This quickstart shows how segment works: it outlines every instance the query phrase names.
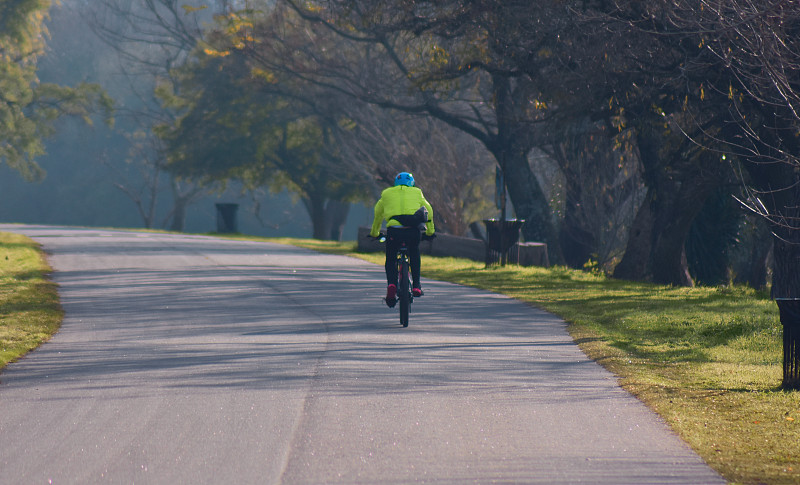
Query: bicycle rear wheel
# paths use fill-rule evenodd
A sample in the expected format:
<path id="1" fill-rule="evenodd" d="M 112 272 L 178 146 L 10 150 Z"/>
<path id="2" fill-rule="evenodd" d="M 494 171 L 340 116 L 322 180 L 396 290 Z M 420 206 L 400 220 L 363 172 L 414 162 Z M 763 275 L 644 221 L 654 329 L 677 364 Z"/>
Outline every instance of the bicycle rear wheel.
<path id="1" fill-rule="evenodd" d="M 409 313 L 411 297 L 411 293 L 409 277 L 409 265 L 407 259 L 403 258 L 401 261 L 399 274 L 400 278 L 400 284 L 398 289 L 399 293 L 400 313 L 400 322 L 403 327 L 407 327 L 409 322 Z"/>

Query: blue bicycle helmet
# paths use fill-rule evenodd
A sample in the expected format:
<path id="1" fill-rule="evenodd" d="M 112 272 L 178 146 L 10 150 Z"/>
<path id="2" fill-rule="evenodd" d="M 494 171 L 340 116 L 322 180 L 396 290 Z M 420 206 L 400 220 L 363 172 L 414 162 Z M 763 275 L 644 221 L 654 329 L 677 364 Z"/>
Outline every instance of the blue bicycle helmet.
<path id="1" fill-rule="evenodd" d="M 401 185 L 405 185 L 411 187 L 415 185 L 414 179 L 411 173 L 405 172 L 401 172 L 396 176 L 395 181 L 395 186 Z"/>

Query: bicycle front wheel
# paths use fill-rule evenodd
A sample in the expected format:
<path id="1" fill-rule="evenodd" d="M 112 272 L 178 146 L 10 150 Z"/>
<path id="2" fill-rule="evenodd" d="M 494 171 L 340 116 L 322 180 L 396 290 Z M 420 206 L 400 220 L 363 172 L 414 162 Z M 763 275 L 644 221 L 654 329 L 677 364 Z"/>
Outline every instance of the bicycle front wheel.
<path id="1" fill-rule="evenodd" d="M 409 322 L 409 313 L 411 298 L 411 293 L 409 277 L 409 264 L 407 259 L 403 259 L 400 266 L 400 284 L 398 289 L 399 293 L 400 315 L 400 322 L 403 327 L 407 327 Z"/>

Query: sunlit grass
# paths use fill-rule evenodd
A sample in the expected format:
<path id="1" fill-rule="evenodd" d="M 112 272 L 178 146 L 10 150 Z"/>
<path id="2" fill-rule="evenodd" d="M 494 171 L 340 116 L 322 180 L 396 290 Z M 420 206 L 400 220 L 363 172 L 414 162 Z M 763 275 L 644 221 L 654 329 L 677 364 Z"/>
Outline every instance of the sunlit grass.
<path id="1" fill-rule="evenodd" d="M 6 233 L 0 233 L 0 368 L 36 347 L 55 333 L 59 327 L 62 317 L 55 285 L 45 278 L 50 269 L 35 243 L 22 235 Z"/>

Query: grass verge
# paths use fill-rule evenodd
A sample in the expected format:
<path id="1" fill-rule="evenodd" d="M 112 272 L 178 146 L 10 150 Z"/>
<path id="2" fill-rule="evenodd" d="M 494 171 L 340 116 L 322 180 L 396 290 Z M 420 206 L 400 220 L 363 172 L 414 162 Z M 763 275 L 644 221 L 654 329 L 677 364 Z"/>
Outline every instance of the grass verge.
<path id="1" fill-rule="evenodd" d="M 585 353 L 618 376 L 622 386 L 639 398 L 662 417 L 706 462 L 732 483 L 763 484 L 800 484 L 800 393 L 779 390 L 782 368 L 782 333 L 776 305 L 766 295 L 747 288 L 678 288 L 615 280 L 599 275 L 560 267 L 548 268 L 497 267 L 485 269 L 483 264 L 461 259 L 423 257 L 423 275 L 430 278 L 472 286 L 508 295 L 558 315 L 569 322 L 569 332 Z M 334 254 L 348 255 L 382 264 L 382 254 L 356 254 L 354 244 L 288 239 L 274 240 Z"/>
<path id="2" fill-rule="evenodd" d="M 55 284 L 47 280 L 47 275 L 51 270 L 37 244 L 25 236 L 0 232 L 0 369 L 36 347 L 49 338 L 57 331 L 63 316 L 59 303 Z"/>

